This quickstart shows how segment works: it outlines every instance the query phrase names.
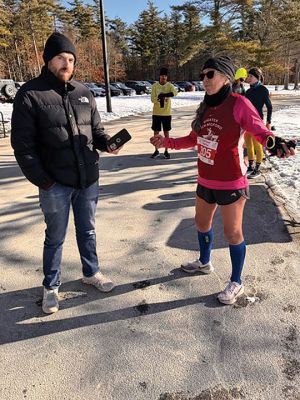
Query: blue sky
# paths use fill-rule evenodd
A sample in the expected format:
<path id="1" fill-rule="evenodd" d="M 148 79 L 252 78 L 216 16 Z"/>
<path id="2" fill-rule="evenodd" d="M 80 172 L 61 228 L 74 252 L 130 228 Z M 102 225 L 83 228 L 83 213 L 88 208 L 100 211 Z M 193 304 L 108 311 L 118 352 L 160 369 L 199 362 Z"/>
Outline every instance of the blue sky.
<path id="1" fill-rule="evenodd" d="M 114 18 L 119 17 L 128 24 L 135 22 L 138 18 L 139 15 L 143 10 L 148 9 L 147 0 L 102 0 L 103 2 L 106 15 L 109 18 Z M 170 6 L 175 5 L 181 5 L 186 2 L 183 0 L 153 0 L 154 5 L 161 11 L 166 12 L 168 15 L 170 12 Z M 87 4 L 91 4 L 91 1 L 85 0 L 84 3 Z M 64 1 L 62 2 L 65 4 L 68 2 Z"/>

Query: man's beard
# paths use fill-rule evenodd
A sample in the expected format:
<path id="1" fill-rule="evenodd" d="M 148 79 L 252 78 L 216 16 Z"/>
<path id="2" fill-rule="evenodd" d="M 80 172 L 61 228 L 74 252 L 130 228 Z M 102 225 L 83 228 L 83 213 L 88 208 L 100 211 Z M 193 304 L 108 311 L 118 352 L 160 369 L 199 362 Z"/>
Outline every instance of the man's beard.
<path id="1" fill-rule="evenodd" d="M 65 69 L 61 69 L 59 70 L 58 70 L 56 74 L 57 78 L 65 82 L 68 81 L 69 81 L 73 74 L 73 71 L 70 71 Z"/>

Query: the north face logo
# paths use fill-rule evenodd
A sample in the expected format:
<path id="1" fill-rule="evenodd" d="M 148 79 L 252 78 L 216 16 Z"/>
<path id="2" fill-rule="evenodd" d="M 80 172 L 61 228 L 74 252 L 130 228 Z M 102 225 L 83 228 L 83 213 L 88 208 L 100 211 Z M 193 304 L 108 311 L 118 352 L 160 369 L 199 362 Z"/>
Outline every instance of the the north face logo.
<path id="1" fill-rule="evenodd" d="M 89 99 L 86 97 L 83 96 L 79 98 L 79 101 L 82 103 L 89 103 Z"/>

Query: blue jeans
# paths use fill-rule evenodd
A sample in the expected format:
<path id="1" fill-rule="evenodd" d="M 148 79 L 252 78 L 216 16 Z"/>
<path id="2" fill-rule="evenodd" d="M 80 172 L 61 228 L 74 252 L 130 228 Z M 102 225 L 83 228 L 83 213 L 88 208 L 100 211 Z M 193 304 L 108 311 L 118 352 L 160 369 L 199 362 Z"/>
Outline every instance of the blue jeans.
<path id="1" fill-rule="evenodd" d="M 93 276 L 99 269 L 96 247 L 95 220 L 95 214 L 99 193 L 98 181 L 87 188 L 83 189 L 77 189 L 56 183 L 48 190 L 39 189 L 39 193 L 40 205 L 44 215 L 46 226 L 43 256 L 43 268 L 44 276 L 43 285 L 48 289 L 59 287 L 60 283 L 61 267 L 62 251 L 68 224 L 70 207 L 72 205 L 75 223 L 77 244 L 81 258 L 83 275 L 87 277 Z"/>

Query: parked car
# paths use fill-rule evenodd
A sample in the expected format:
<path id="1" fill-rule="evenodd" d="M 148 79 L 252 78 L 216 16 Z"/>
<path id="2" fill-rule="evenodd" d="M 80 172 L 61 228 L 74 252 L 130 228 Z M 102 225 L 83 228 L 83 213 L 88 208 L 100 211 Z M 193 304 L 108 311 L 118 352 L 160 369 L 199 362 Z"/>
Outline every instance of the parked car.
<path id="1" fill-rule="evenodd" d="M 195 86 L 194 85 L 187 81 L 176 81 L 175 83 L 179 86 L 183 88 L 186 92 L 193 91 L 195 90 Z"/>
<path id="2" fill-rule="evenodd" d="M 178 93 L 181 92 L 185 92 L 185 91 L 184 87 L 179 86 L 179 85 L 174 82 L 171 82 L 176 89 Z"/>
<path id="3" fill-rule="evenodd" d="M 109 84 L 109 88 L 111 96 L 120 96 L 122 92 L 121 91 L 120 89 L 116 87 L 111 84 Z M 105 90 L 106 90 L 106 87 L 104 83 L 97 83 L 97 86 Z"/>
<path id="4" fill-rule="evenodd" d="M 158 81 L 152 80 L 147 80 L 147 82 L 148 82 L 152 85 Z"/>
<path id="5" fill-rule="evenodd" d="M 195 81 L 198 85 L 198 90 L 200 91 L 204 91 L 204 89 L 205 91 L 204 86 L 202 81 Z"/>
<path id="6" fill-rule="evenodd" d="M 95 83 L 91 83 L 81 82 L 90 90 L 94 97 L 103 97 L 107 94 L 106 93 L 105 89 L 98 87 Z"/>
<path id="7" fill-rule="evenodd" d="M 11 79 L 0 79 L 0 96 L 3 101 L 12 101 L 14 98 L 17 92 L 17 87 L 16 89 L 15 82 Z"/>
<path id="8" fill-rule="evenodd" d="M 146 94 L 150 94 L 151 92 L 151 86 L 149 89 L 150 84 L 146 85 L 140 81 L 139 81 L 130 80 L 125 82 L 125 85 L 135 90 L 138 95 Z"/>
<path id="9" fill-rule="evenodd" d="M 149 81 L 138 81 L 140 82 L 146 86 L 150 91 L 151 93 L 152 85 Z"/>
<path id="10" fill-rule="evenodd" d="M 200 81 L 189 80 L 188 82 L 189 82 L 195 86 L 195 90 L 198 91 L 203 91 L 204 89 L 202 82 Z"/>
<path id="11" fill-rule="evenodd" d="M 118 89 L 120 89 L 123 95 L 127 95 L 129 96 L 137 94 L 135 93 L 137 92 L 133 89 L 125 85 L 124 83 L 120 82 L 114 82 L 110 84 Z"/>
<path id="12" fill-rule="evenodd" d="M 19 90 L 20 88 L 25 82 L 23 81 L 17 82 L 16 80 L 15 85 L 16 89 Z"/>

